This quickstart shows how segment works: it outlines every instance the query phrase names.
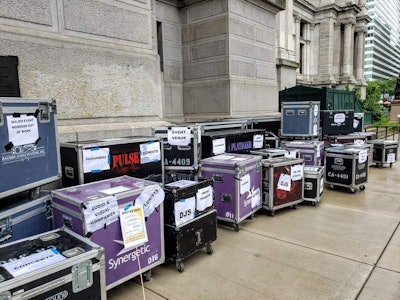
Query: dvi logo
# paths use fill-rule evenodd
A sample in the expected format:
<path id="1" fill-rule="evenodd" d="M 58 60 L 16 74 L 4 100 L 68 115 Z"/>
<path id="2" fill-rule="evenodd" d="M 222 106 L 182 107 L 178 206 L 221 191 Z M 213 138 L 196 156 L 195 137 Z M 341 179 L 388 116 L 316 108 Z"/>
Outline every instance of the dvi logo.
<path id="1" fill-rule="evenodd" d="M 46 300 L 63 300 L 67 298 L 68 296 L 68 291 L 64 290 L 65 291 L 62 291 L 45 299 Z"/>
<path id="2" fill-rule="evenodd" d="M 342 158 L 334 158 L 334 164 L 337 165 L 343 165 L 344 163 L 344 159 Z"/>

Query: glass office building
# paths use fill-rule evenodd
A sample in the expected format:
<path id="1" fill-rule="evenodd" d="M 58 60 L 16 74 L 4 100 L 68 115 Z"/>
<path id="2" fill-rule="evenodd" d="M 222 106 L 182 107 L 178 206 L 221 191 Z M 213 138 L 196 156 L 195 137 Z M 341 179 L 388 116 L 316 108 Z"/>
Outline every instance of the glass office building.
<path id="1" fill-rule="evenodd" d="M 368 29 L 366 37 L 365 54 L 365 64 L 364 75 L 367 80 L 386 79 L 394 76 L 397 77 L 400 72 L 400 0 L 366 0 L 366 4 L 368 9 L 368 13 L 372 20 L 368 24 Z"/>

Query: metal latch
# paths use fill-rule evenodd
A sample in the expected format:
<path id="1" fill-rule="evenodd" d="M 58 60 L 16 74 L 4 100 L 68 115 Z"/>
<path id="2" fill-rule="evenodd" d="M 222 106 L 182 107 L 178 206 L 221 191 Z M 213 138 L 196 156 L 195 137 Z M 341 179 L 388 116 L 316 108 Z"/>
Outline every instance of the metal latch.
<path id="1" fill-rule="evenodd" d="M 196 242 L 196 246 L 198 246 L 202 244 L 201 233 L 202 233 L 202 229 L 199 229 L 199 230 L 195 232 L 196 238 L 197 238 Z"/>
<path id="2" fill-rule="evenodd" d="M 79 293 L 79 292 L 88 288 L 92 286 L 93 282 L 92 262 L 89 260 L 76 265 L 72 267 L 72 287 L 73 293 Z"/>
<path id="3" fill-rule="evenodd" d="M 49 105 L 48 103 L 40 102 L 38 106 L 39 112 L 39 121 L 42 123 L 46 123 L 50 122 L 50 112 Z"/>
<path id="4" fill-rule="evenodd" d="M 11 298 L 11 293 L 9 291 L 5 291 L 5 292 L 0 293 L 0 300 L 10 300 Z"/>
<path id="5" fill-rule="evenodd" d="M 312 190 L 313 189 L 313 185 L 312 182 L 305 182 L 304 185 L 304 190 Z"/>
<path id="6" fill-rule="evenodd" d="M 12 237 L 12 222 L 10 216 L 0 219 L 0 242 L 1 242 L 8 239 Z"/>

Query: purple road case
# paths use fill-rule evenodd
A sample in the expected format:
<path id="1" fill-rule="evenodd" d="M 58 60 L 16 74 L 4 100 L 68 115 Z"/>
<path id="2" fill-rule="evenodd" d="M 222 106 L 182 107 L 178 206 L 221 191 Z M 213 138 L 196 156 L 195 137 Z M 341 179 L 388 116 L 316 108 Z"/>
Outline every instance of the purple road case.
<path id="1" fill-rule="evenodd" d="M 325 181 L 332 190 L 335 186 L 339 186 L 349 188 L 354 194 L 357 188 L 364 191 L 368 176 L 369 167 L 368 158 L 368 150 L 369 149 L 350 145 L 345 145 L 341 146 L 328 148 L 325 151 Z"/>
<path id="2" fill-rule="evenodd" d="M 201 157 L 201 128 L 197 125 L 177 125 L 175 126 L 166 126 L 153 128 L 153 134 L 162 140 L 163 147 L 164 169 L 174 171 L 190 171 L 197 173 L 199 169 L 199 164 Z"/>
<path id="3" fill-rule="evenodd" d="M 321 119 L 322 135 L 336 135 L 354 133 L 354 110 L 342 110 L 338 111 L 334 110 L 321 110 Z"/>
<path id="4" fill-rule="evenodd" d="M 49 193 L 42 193 L 38 198 L 33 200 L 21 195 L 11 196 L 1 202 L 0 216 L 0 243 L 7 243 L 52 230 L 52 220 L 50 198 Z"/>
<path id="5" fill-rule="evenodd" d="M 324 166 L 304 166 L 304 195 L 303 199 L 310 202 L 314 206 L 319 203 L 322 197 L 324 190 Z"/>
<path id="6" fill-rule="evenodd" d="M 127 175 L 138 178 L 145 178 L 151 175 L 163 174 L 162 145 L 158 137 L 146 137 L 134 137 L 116 138 L 90 141 L 61 143 L 60 147 L 62 174 L 62 186 L 67 187 L 120 176 Z"/>
<path id="7" fill-rule="evenodd" d="M 361 135 L 352 133 L 351 134 L 341 135 L 339 135 L 331 137 L 332 138 L 334 143 L 341 144 L 364 144 L 367 142 L 367 138 L 365 135 Z"/>
<path id="8" fill-rule="evenodd" d="M 303 201 L 304 185 L 304 176 L 303 172 L 304 168 L 304 159 L 296 158 L 276 157 L 278 158 L 262 159 L 263 179 L 263 196 L 262 207 L 270 212 L 271 216 L 274 216 L 276 210 L 289 206 L 293 206 L 295 208 L 297 204 Z"/>
<path id="9" fill-rule="evenodd" d="M 74 300 L 89 299 L 106 300 L 104 261 L 104 249 L 64 227 L 0 246 L 0 279 L 0 299 L 8 299 L 13 300 L 22 299 L 45 300 Z"/>
<path id="10" fill-rule="evenodd" d="M 281 148 L 263 148 L 265 149 L 254 150 L 250 151 L 250 154 L 256 155 L 260 155 L 261 156 L 265 159 L 276 157 L 284 157 L 288 155 L 289 155 L 289 151 L 287 149 Z"/>
<path id="11" fill-rule="evenodd" d="M 398 141 L 390 140 L 371 140 L 367 143 L 373 145 L 373 161 L 377 166 L 381 167 L 385 164 L 389 164 L 392 168 L 392 164 L 397 161 L 398 143 Z"/>
<path id="12" fill-rule="evenodd" d="M 304 159 L 305 165 L 315 166 L 319 166 L 323 164 L 324 142 L 322 141 L 292 141 L 284 144 L 284 147 L 290 150 L 298 149 L 300 158 Z"/>
<path id="13" fill-rule="evenodd" d="M 207 158 L 216 155 L 226 153 L 248 153 L 252 150 L 260 149 L 264 148 L 265 142 L 265 130 L 261 129 L 224 129 L 226 130 L 211 131 L 203 133 L 201 139 L 201 148 L 202 158 Z"/>
<path id="14" fill-rule="evenodd" d="M 36 198 L 39 194 L 39 188 L 43 185 L 57 180 L 61 177 L 59 148 L 57 132 L 56 111 L 56 103 L 49 99 L 2 98 L 0 98 L 0 131 L 1 151 L 0 172 L 2 175 L 0 182 L 0 200 L 5 197 L 26 191 L 30 191 L 30 198 Z"/>
<path id="15" fill-rule="evenodd" d="M 214 191 L 215 193 L 214 206 L 217 211 L 217 219 L 232 224 L 235 230 L 239 232 L 239 223 L 252 215 L 261 208 L 261 182 L 262 178 L 261 165 L 262 156 L 246 154 L 228 153 L 202 159 L 202 163 L 201 173 L 203 177 L 214 179 Z"/>
<path id="16" fill-rule="evenodd" d="M 115 221 L 93 232 L 88 232 L 85 220 L 84 210 L 90 201 L 116 198 L 118 207 L 120 209 L 135 203 L 137 198 L 145 194 L 148 189 L 157 188 L 163 189 L 157 183 L 147 180 L 126 176 L 123 176 L 67 188 L 52 191 L 53 212 L 54 228 L 65 226 L 70 228 L 79 234 L 89 237 L 91 241 L 105 248 L 106 269 L 106 288 L 110 289 L 142 273 L 148 278 L 150 277 L 152 268 L 163 263 L 165 259 L 164 248 L 163 211 L 162 204 L 156 207 L 154 211 L 147 217 L 145 223 L 147 230 L 148 242 L 136 248 L 125 250 L 122 241 L 122 235 L 120 221 Z M 139 258 L 140 262 L 140 269 L 137 259 Z"/>

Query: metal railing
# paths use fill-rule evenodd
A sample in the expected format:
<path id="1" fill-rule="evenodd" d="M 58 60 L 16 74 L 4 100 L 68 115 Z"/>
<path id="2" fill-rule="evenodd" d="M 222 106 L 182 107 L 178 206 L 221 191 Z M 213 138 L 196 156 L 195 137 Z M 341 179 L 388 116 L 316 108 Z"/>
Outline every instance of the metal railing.
<path id="1" fill-rule="evenodd" d="M 400 127 L 386 126 L 376 126 L 370 125 L 365 127 L 365 131 L 370 132 L 375 132 L 376 136 L 377 139 L 388 140 L 395 140 L 400 141 Z"/>

